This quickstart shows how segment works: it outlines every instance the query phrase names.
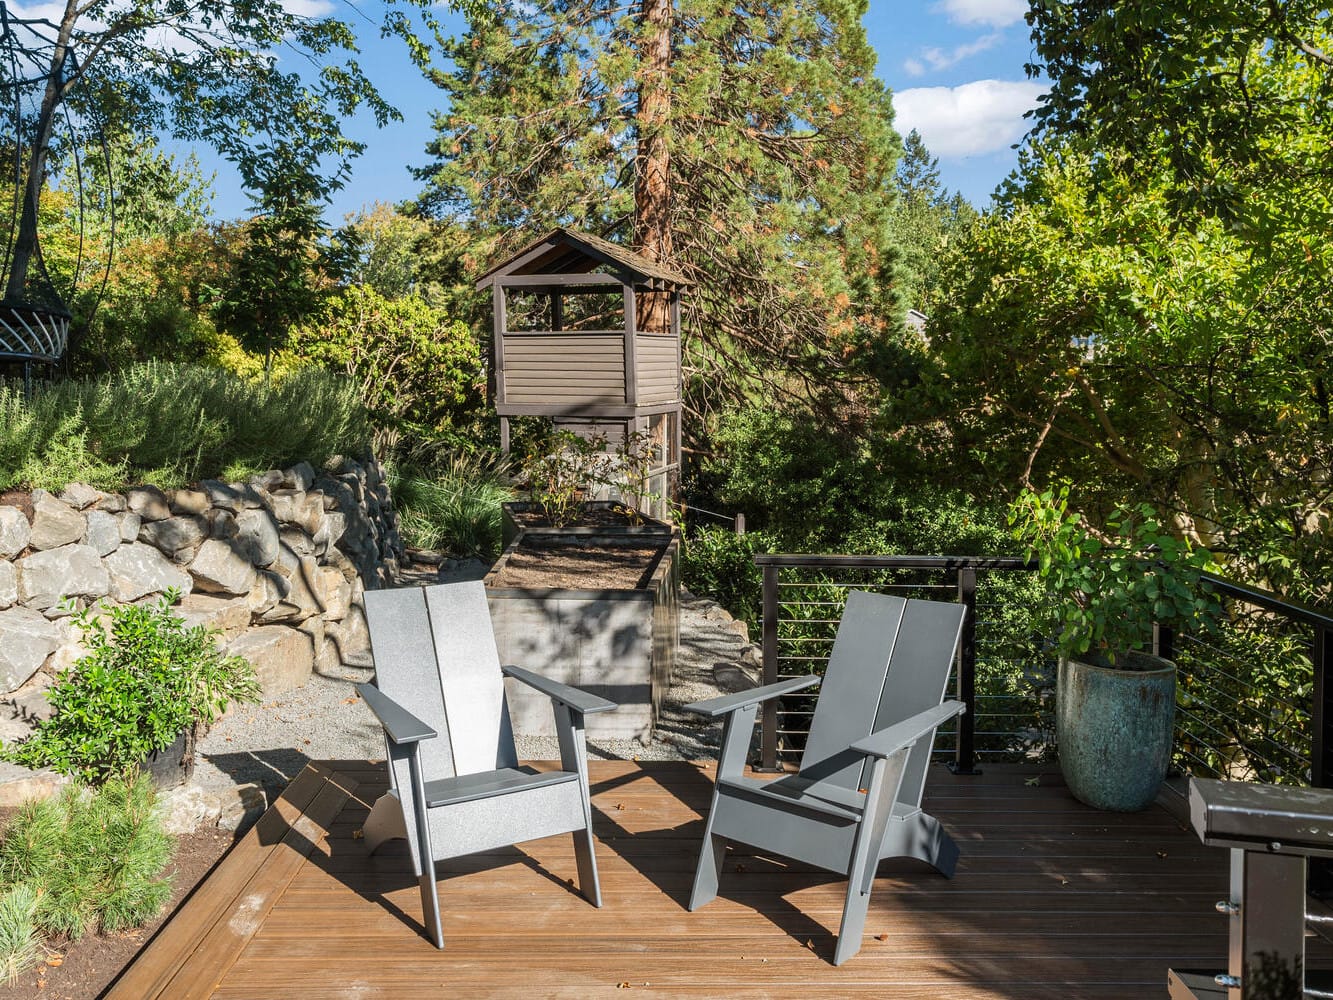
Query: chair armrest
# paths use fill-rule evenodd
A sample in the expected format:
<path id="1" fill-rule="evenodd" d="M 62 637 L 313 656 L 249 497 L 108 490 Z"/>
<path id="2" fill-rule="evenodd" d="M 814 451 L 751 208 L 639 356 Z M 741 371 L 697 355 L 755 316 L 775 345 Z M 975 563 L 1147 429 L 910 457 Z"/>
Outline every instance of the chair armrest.
<path id="1" fill-rule="evenodd" d="M 506 665 L 501 668 L 504 675 L 515 679 L 585 715 L 615 710 L 619 707 L 616 703 L 513 665 Z"/>
<path id="2" fill-rule="evenodd" d="M 698 714 L 715 717 L 779 696 L 807 688 L 819 683 L 821 679 L 817 674 L 804 677 L 792 678 L 772 684 L 685 705 L 684 710 Z"/>
<path id="3" fill-rule="evenodd" d="M 436 737 L 437 732 L 371 684 L 361 683 L 356 685 L 357 691 L 379 721 L 390 741 L 396 745 L 405 745 Z"/>
<path id="4" fill-rule="evenodd" d="M 933 732 L 940 724 L 966 711 L 966 704 L 955 700 L 949 700 L 898 723 L 889 726 L 851 744 L 850 750 L 869 756 L 887 758 L 904 747 L 914 743 L 922 737 Z"/>

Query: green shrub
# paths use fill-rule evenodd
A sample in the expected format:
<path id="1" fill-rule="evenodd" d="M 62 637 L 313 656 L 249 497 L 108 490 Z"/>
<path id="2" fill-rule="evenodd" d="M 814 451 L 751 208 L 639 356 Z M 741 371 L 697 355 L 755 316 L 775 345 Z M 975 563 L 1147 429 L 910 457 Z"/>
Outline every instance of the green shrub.
<path id="1" fill-rule="evenodd" d="M 250 381 L 218 368 L 151 362 L 87 381 L 67 380 L 39 386 L 28 401 L 17 383 L 0 383 L 0 489 L 23 486 L 57 489 L 74 480 L 105 489 L 118 489 L 135 482 L 149 481 L 166 488 L 213 476 L 233 479 L 305 459 L 318 463 L 337 453 L 365 451 L 371 437 L 366 415 L 350 385 L 318 370 L 303 370 L 272 384 Z"/>
<path id="2" fill-rule="evenodd" d="M 454 557 L 477 557 L 488 560 L 496 558 L 502 548 L 502 504 L 512 498 L 502 465 L 478 456 L 457 455 L 442 471 L 435 475 L 422 471 L 411 471 L 390 476 L 404 539 L 412 546 L 443 551 Z"/>
<path id="3" fill-rule="evenodd" d="M 0 838 L 0 888 L 9 891 L 25 886 L 37 896 L 33 917 L 37 929 L 45 934 L 76 939 L 91 931 L 113 933 L 142 925 L 157 914 L 170 897 L 170 878 L 162 875 L 173 850 L 173 839 L 164 831 L 155 807 L 155 789 L 146 775 L 131 782 L 111 780 L 92 792 L 71 784 L 54 798 L 24 803 Z"/>
<path id="4" fill-rule="evenodd" d="M 31 885 L 21 884 L 0 895 L 0 976 L 12 987 L 21 974 L 41 960 L 41 941 L 36 929 L 36 911 L 40 896 Z"/>
<path id="5" fill-rule="evenodd" d="M 729 529 L 716 526 L 706 526 L 688 535 L 682 550 L 682 577 L 685 587 L 694 594 L 716 600 L 734 616 L 752 623 L 760 621 L 762 609 L 762 579 L 760 571 L 753 561 L 755 553 L 768 550 L 766 539 L 755 533 L 740 535 Z"/>
<path id="6" fill-rule="evenodd" d="M 0 749 L 0 758 L 33 767 L 48 767 L 91 783 L 130 775 L 149 753 L 168 748 L 184 729 L 215 720 L 231 700 L 258 700 L 259 687 L 252 666 L 242 658 L 224 656 L 216 644 L 217 633 L 201 625 L 189 628 L 170 610 L 177 594 L 170 592 L 154 605 L 122 605 L 103 610 L 93 607 L 73 616 L 89 652 L 59 677 L 46 694 L 55 711 L 24 742 Z"/>

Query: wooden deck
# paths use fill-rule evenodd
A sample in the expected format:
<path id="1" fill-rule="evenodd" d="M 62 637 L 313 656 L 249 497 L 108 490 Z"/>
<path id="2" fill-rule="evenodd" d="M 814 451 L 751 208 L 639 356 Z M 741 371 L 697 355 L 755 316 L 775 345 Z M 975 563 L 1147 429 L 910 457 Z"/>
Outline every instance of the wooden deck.
<path id="1" fill-rule="evenodd" d="M 760 857 L 729 855 L 719 898 L 693 915 L 683 909 L 711 786 L 711 766 L 594 761 L 592 779 L 604 908 L 594 909 L 567 886 L 576 872 L 570 836 L 563 836 L 440 865 L 446 951 L 438 951 L 422 937 L 419 894 L 401 842 L 369 858 L 358 835 L 369 805 L 386 785 L 383 764 L 333 762 L 311 765 L 164 927 L 107 994 L 118 1000 L 232 998 L 688 996 L 700 997 L 1082 998 L 1164 997 L 1167 966 L 1224 968 L 1226 923 L 1212 908 L 1226 893 L 1226 852 L 1205 849 L 1162 808 L 1127 816 L 1098 813 L 1073 801 L 1055 773 L 989 768 L 983 776 L 959 778 L 933 767 L 926 805 L 958 839 L 964 854 L 952 882 L 915 863 L 885 863 L 875 886 L 862 952 L 840 969 L 829 964 L 845 883 L 829 876 Z"/>

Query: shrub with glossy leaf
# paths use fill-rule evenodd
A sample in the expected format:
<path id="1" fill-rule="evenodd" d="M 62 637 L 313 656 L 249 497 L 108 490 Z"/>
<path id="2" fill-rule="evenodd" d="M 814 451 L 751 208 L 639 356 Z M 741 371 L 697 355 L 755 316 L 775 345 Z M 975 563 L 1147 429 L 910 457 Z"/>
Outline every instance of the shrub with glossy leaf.
<path id="1" fill-rule="evenodd" d="M 1221 613 L 1218 595 L 1201 585 L 1201 574 L 1213 564 L 1210 553 L 1170 534 L 1149 504 L 1119 509 L 1107 522 L 1108 534 L 1103 538 L 1091 531 L 1080 514 L 1068 510 L 1068 486 L 1039 492 L 1028 488 L 1014 501 L 1008 518 L 1016 538 L 1027 543 L 1039 566 L 1039 573 L 1057 599 L 1050 609 L 1060 633 L 1055 641 L 1062 656 L 1086 659 L 1088 655 L 1115 666 L 1118 654 L 1150 648 L 1154 622 L 1197 633 L 1213 630 Z"/>
<path id="2" fill-rule="evenodd" d="M 0 749 L 0 758 L 33 767 L 48 767 L 91 783 L 130 775 L 150 753 L 167 748 L 185 729 L 215 720 L 231 701 L 258 701 L 259 685 L 251 665 L 241 657 L 223 655 L 217 644 L 217 632 L 204 626 L 189 627 L 170 609 L 177 595 L 169 591 L 157 604 L 90 608 L 72 617 L 89 652 L 62 674 L 46 694 L 55 711 L 24 742 Z"/>
<path id="3" fill-rule="evenodd" d="M 145 776 L 129 782 L 112 779 L 93 792 L 71 784 L 54 798 L 24 803 L 0 838 L 0 889 L 11 891 L 23 886 L 37 895 L 33 921 L 41 933 L 75 939 L 94 931 L 113 933 L 140 926 L 156 915 L 171 896 L 170 877 L 163 874 L 175 844 L 155 810 L 156 794 L 151 780 Z"/>

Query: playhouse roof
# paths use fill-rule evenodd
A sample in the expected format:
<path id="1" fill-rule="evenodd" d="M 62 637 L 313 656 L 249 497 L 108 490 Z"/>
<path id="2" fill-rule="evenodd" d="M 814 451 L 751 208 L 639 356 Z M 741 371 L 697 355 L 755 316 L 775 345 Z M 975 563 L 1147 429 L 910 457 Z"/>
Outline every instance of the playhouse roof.
<path id="1" fill-rule="evenodd" d="M 694 283 L 682 274 L 625 247 L 588 233 L 557 227 L 490 269 L 476 283 L 477 288 L 483 288 L 512 276 L 574 275 L 592 273 L 608 273 L 623 284 L 646 284 L 653 287 L 673 288 L 689 286 Z"/>

